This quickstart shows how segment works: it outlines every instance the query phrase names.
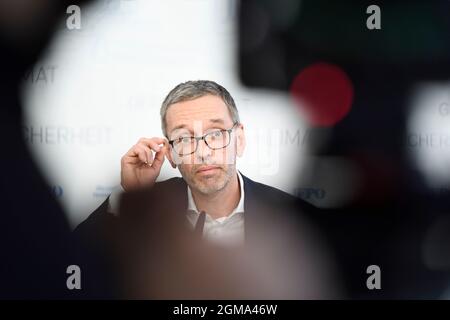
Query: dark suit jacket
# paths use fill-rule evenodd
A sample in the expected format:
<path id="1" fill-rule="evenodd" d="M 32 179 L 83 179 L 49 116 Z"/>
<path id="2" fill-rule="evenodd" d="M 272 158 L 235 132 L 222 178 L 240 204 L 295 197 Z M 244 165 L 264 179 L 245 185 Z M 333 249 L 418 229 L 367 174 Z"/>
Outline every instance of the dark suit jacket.
<path id="1" fill-rule="evenodd" d="M 274 221 L 281 219 L 290 218 L 303 223 L 310 223 L 308 216 L 312 215 L 318 210 L 310 204 L 285 192 L 267 185 L 253 181 L 241 173 L 243 179 L 245 192 L 244 213 L 245 228 L 246 240 L 252 236 L 254 222 L 261 220 L 262 214 L 269 220 Z M 166 212 L 172 213 L 184 218 L 188 206 L 187 189 L 187 185 L 183 178 L 175 177 L 164 181 L 156 183 L 153 187 L 123 194 L 120 207 L 122 211 L 126 207 L 137 212 L 148 212 L 155 211 L 156 206 Z M 76 228 L 75 233 L 81 236 L 91 238 L 92 236 L 97 237 L 105 232 L 114 224 L 117 217 L 107 212 L 109 197 L 83 222 Z"/>

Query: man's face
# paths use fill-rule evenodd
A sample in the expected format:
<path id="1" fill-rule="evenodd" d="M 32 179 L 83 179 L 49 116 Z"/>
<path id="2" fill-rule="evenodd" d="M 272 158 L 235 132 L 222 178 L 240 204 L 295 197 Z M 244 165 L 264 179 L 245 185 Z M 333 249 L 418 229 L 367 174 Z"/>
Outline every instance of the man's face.
<path id="1" fill-rule="evenodd" d="M 193 153 L 189 155 L 178 155 L 176 151 L 172 148 L 168 159 L 177 164 L 184 179 L 191 188 L 205 194 L 211 194 L 221 190 L 226 186 L 236 173 L 236 156 L 241 156 L 245 147 L 245 138 L 242 124 L 240 124 L 235 126 L 233 131 L 229 134 L 226 132 L 222 132 L 223 136 L 229 138 L 229 144 L 224 148 L 213 150 L 206 145 L 204 140 L 199 140 L 197 150 Z M 170 106 L 166 114 L 166 126 L 169 140 L 175 140 L 181 137 L 200 137 L 208 133 L 223 129 L 230 129 L 234 125 L 228 108 L 221 98 L 211 95 L 207 95 L 196 99 L 177 103 Z"/>

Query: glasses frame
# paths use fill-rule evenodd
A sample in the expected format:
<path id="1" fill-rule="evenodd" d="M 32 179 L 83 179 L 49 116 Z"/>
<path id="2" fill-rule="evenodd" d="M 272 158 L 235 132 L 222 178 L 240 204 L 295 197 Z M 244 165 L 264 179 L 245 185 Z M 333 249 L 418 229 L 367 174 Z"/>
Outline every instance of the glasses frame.
<path id="1" fill-rule="evenodd" d="M 192 154 L 196 152 L 198 148 L 199 142 L 201 140 L 205 141 L 206 146 L 212 150 L 219 150 L 225 148 L 230 144 L 231 140 L 231 134 L 232 132 L 239 123 L 240 122 L 235 122 L 231 128 L 227 129 L 221 129 L 212 131 L 202 136 L 197 137 L 193 136 L 187 138 L 195 139 L 195 144 L 196 144 L 194 149 L 191 153 L 187 154 L 181 154 L 177 152 L 176 153 L 180 156 L 187 156 Z M 212 148 L 212 147 L 208 145 L 207 141 L 205 139 L 207 136 L 213 133 L 217 132 L 218 131 L 223 132 L 227 132 L 229 136 L 228 142 L 225 146 L 218 148 Z M 170 140 L 168 142 L 174 151 L 174 142 L 179 139 L 178 137 L 178 139 Z"/>

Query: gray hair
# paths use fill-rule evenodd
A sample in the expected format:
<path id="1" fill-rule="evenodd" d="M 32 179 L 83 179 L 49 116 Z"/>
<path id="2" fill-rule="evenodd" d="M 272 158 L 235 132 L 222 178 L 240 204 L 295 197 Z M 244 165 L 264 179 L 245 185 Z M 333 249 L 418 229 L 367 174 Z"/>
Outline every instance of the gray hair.
<path id="1" fill-rule="evenodd" d="M 164 135 L 168 137 L 166 130 L 166 114 L 169 107 L 173 104 L 180 102 L 192 100 L 208 95 L 213 95 L 221 98 L 227 106 L 232 118 L 233 123 L 240 123 L 239 115 L 234 100 L 228 91 L 223 87 L 215 82 L 207 80 L 199 80 L 195 81 L 189 81 L 179 84 L 169 92 L 162 104 L 160 111 L 162 130 Z"/>

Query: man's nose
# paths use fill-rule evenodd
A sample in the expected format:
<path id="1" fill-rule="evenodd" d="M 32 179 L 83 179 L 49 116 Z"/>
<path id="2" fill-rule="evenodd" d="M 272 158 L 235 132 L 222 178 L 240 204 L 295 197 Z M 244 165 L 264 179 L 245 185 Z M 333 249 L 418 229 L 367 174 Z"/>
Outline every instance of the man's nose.
<path id="1" fill-rule="evenodd" d="M 202 160 L 207 158 L 211 156 L 212 151 L 213 150 L 209 148 L 204 140 L 204 139 L 198 141 L 198 144 L 196 152 L 197 158 Z"/>

